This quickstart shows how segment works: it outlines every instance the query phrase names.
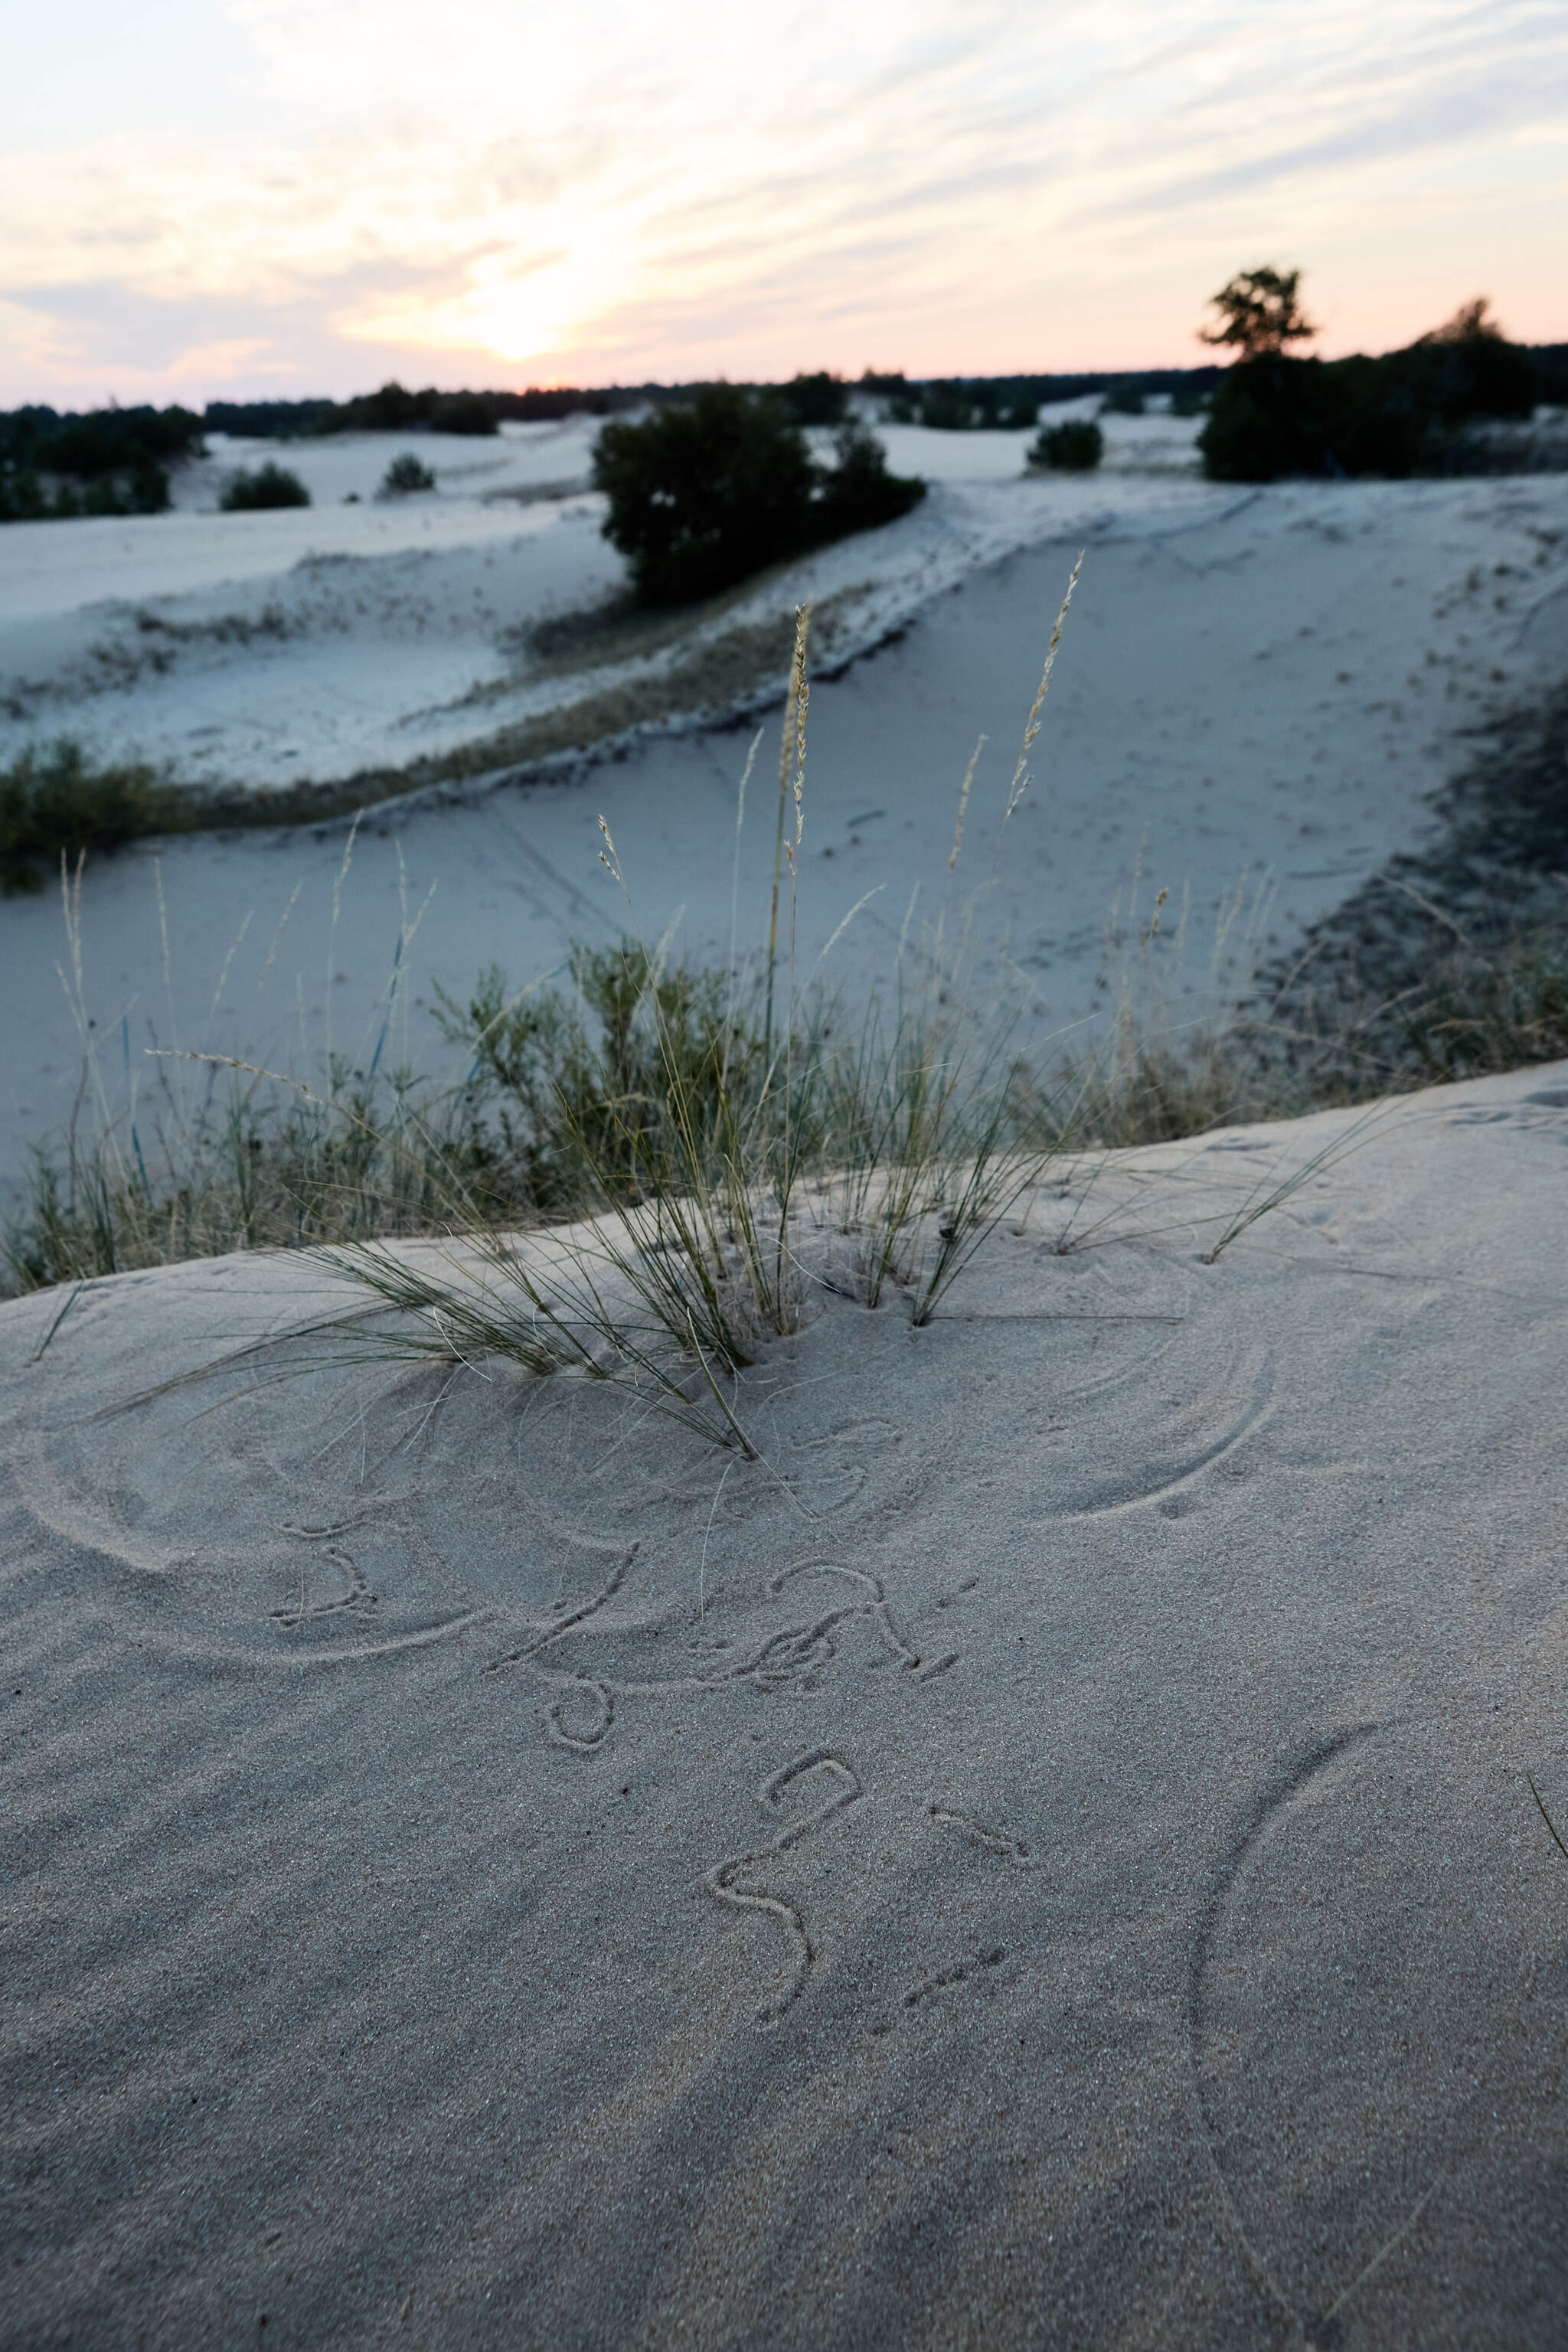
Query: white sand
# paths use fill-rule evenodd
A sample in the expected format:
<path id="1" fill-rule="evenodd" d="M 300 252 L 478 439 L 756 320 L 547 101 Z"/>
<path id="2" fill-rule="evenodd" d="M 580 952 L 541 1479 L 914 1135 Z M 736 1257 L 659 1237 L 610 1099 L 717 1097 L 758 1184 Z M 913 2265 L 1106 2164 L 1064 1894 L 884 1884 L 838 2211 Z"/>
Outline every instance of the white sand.
<path id="1" fill-rule="evenodd" d="M 369 2344 L 472 2347 L 1559 2346 L 1568 2301 L 1563 2094 L 1568 1879 L 1525 1779 L 1568 1832 L 1562 1407 L 1568 1379 L 1568 1064 L 1406 1099 L 1384 1131 L 1208 1267 L 1198 1219 L 1344 1129 L 1345 1114 L 1144 1156 L 1143 1219 L 1186 1226 L 1061 1257 L 1049 1244 L 1074 1204 L 1043 1201 L 1027 1234 L 1000 1236 L 928 1330 L 836 1300 L 741 1380 L 735 1402 L 767 1461 L 748 1466 L 605 1395 L 499 1373 L 456 1384 L 322 1372 L 204 1413 L 207 1391 L 100 1418 L 149 1379 L 200 1364 L 294 1294 L 276 1263 L 236 1258 L 93 1285 L 37 1358 L 58 1298 L 0 1307 L 5 1654 L 5 2346 Z"/>
<path id="2" fill-rule="evenodd" d="M 1264 910 L 1257 944 L 1281 950 L 1424 831 L 1426 794 L 1475 755 L 1477 722 L 1560 675 L 1568 643 L 1568 478 L 1287 486 L 1252 494 L 1193 477 L 1188 424 L 1111 418 L 1109 471 L 1082 480 L 1016 480 L 1019 436 L 889 431 L 894 463 L 947 474 L 915 514 L 762 583 L 707 627 L 713 633 L 846 589 L 833 658 L 901 621 L 903 635 L 813 687 L 798 944 L 806 973 L 847 911 L 874 891 L 822 970 L 857 996 L 888 976 L 907 919 L 912 941 L 970 921 L 977 986 L 1018 1003 L 1026 1044 L 1095 1013 L 1108 920 L 1171 890 L 1153 964 L 1173 1022 L 1226 1001 L 1245 968 L 1241 921 L 1216 971 L 1213 939 L 1239 884 Z M 153 1085 L 152 1045 L 222 1050 L 302 1074 L 324 1046 L 372 1051 L 402 928 L 426 907 L 404 968 L 407 1050 L 426 1067 L 446 1065 L 421 1006 L 437 982 L 460 994 L 492 959 L 519 984 L 559 966 L 572 940 L 610 941 L 629 918 L 598 861 L 598 814 L 610 822 L 647 934 L 703 961 L 729 956 L 736 790 L 752 728 L 670 727 L 531 782 L 378 814 L 361 828 L 331 923 L 347 828 L 146 845 L 89 868 L 83 897 L 84 995 L 110 1095 Z M 422 697 L 457 701 L 497 656 L 497 628 L 592 599 L 618 576 L 590 499 L 507 508 L 444 491 L 429 501 L 258 516 L 174 515 L 138 525 L 20 526 L 0 533 L 0 576 L 114 533 L 154 554 L 186 532 L 205 570 L 161 609 L 189 629 L 284 601 L 300 631 L 174 639 L 137 629 L 131 574 L 117 580 L 120 604 L 7 625 L 14 682 L 26 629 L 77 635 L 144 648 L 135 675 L 38 702 L 5 738 L 13 746 L 68 722 L 108 753 L 185 746 L 222 772 L 276 782 L 382 751 L 447 746 L 584 690 L 584 677 L 556 671 L 494 698 L 410 718 Z M 12 1185 L 26 1144 L 68 1118 L 81 1076 L 80 1041 L 55 970 L 66 952 L 57 898 L 0 906 L 0 1192 Z M 776 709 L 754 779 L 741 849 L 737 945 L 752 960 L 765 937 L 776 784 Z M 1073 557 L 1089 546 L 1023 804 L 1004 836 L 998 824 L 1044 646 Z M 302 561 L 313 530 L 342 527 L 405 535 L 344 562 Z M 289 567 L 214 586 L 211 566 L 276 530 Z M 948 876 L 959 782 L 980 730 L 986 731 L 958 875 Z M 380 473 L 386 452 L 324 445 L 310 461 Z M 594 689 L 679 657 L 681 648 L 589 674 Z M 543 479 L 562 457 L 541 434 L 515 461 Z M 452 447 L 510 465 L 511 443 Z M 158 876 L 171 922 L 165 970 Z M 440 543 L 419 546 L 420 507 Z M 70 592 L 89 593 L 94 557 Z"/>

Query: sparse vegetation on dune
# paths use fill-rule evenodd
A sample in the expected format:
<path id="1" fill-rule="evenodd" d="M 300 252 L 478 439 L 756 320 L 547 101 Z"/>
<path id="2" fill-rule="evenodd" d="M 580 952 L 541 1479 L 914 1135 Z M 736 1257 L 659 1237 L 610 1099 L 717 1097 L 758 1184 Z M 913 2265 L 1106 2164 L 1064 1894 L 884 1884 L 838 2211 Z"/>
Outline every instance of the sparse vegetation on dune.
<path id="1" fill-rule="evenodd" d="M 173 829 L 181 801 L 162 785 L 152 769 L 137 763 L 95 764 L 70 738 L 46 748 L 29 749 L 0 774 L 0 888 L 8 893 L 38 891 L 51 870 L 58 872 L 62 856 L 73 866 L 89 852 L 109 851 L 138 837 Z"/>
<path id="2" fill-rule="evenodd" d="M 109 854 L 133 840 L 207 832 L 277 830 L 331 822 L 416 792 L 466 785 L 572 752 L 587 751 L 635 728 L 696 711 L 742 711 L 775 698 L 787 677 L 794 623 L 784 614 L 711 627 L 736 599 L 721 596 L 697 611 L 672 614 L 626 602 L 556 618 L 525 634 L 529 675 L 574 673 L 668 651 L 707 624 L 692 649 L 653 676 L 616 683 L 403 765 L 366 768 L 338 779 L 257 787 L 191 785 L 139 762 L 96 761 L 72 737 L 28 749 L 0 773 L 0 892 L 35 891 L 58 871 L 60 856 Z M 203 624 L 202 634 L 231 641 L 283 634 L 282 625 L 265 611 L 256 621 Z M 850 588 L 818 607 L 818 633 L 830 644 L 858 591 Z M 158 636 L 176 635 L 169 623 L 157 621 Z"/>
<path id="3" fill-rule="evenodd" d="M 1568 1052 L 1568 918 L 1526 929 L 1500 909 L 1526 904 L 1520 878 L 1557 871 L 1568 842 L 1560 701 L 1453 798 L 1447 860 L 1384 878 L 1383 891 L 1427 909 L 1428 932 L 1388 926 L 1382 960 L 1341 952 L 1367 920 L 1367 893 L 1291 971 L 1260 975 L 1237 1015 L 1173 1029 L 1160 1010 L 1156 946 L 1163 901 L 1130 929 L 1119 1010 L 1097 1049 L 1029 1065 L 1007 1050 L 1005 1020 L 979 1018 L 940 945 L 910 950 L 858 1021 L 796 987 L 792 944 L 802 824 L 806 687 L 801 616 L 781 750 L 780 917 L 763 971 L 674 968 L 634 935 L 611 950 L 574 950 L 566 979 L 515 992 L 499 970 L 483 974 L 466 1001 L 441 1000 L 443 1029 L 461 1058 L 447 1083 L 391 1062 L 403 961 L 359 1053 L 282 1077 L 221 1056 L 157 1055 L 146 1085 L 111 1110 L 81 1007 L 95 1118 L 34 1160 L 30 1204 L 5 1243 L 10 1286 L 28 1289 L 231 1248 L 304 1248 L 352 1298 L 228 1361 L 287 1371 L 336 1360 L 461 1363 L 495 1354 L 529 1370 L 618 1381 L 723 1444 L 748 1446 L 730 1382 L 772 1337 L 795 1329 L 823 1286 L 876 1307 L 896 1292 L 922 1322 L 995 1224 L 1059 1162 L 1104 1147 L 1144 1145 Z M 1268 1191 L 1215 1209 L 1209 1250 L 1216 1255 L 1325 1163 L 1311 1161 Z M 419 1234 L 464 1246 L 412 1261 L 384 1244 Z M 1020 788 L 1050 673 L 1048 659 L 1008 803 Z M 1471 898 L 1469 929 L 1419 885 Z M 1066 1249 L 1100 1234 L 1100 1210 L 1060 1234 Z M 67 920 L 79 940 L 80 883 L 67 887 Z M 550 1226 L 543 1248 L 515 1235 Z M 623 880 L 607 828 L 604 861 Z"/>

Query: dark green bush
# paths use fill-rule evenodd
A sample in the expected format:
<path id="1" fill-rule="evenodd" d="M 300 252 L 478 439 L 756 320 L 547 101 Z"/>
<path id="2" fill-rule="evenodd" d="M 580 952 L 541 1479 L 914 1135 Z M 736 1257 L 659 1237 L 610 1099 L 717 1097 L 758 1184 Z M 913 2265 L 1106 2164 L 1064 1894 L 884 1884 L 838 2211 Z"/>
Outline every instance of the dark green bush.
<path id="1" fill-rule="evenodd" d="M 1099 467 L 1103 452 L 1103 436 L 1100 425 L 1089 420 L 1068 420 L 1042 430 L 1028 452 L 1028 463 L 1033 467 L 1055 470 L 1087 471 Z"/>
<path id="2" fill-rule="evenodd" d="M 1100 413 L 1141 416 L 1145 411 L 1145 394 L 1142 380 L 1134 377 L 1118 380 L 1110 386 L 1101 400 Z"/>
<path id="3" fill-rule="evenodd" d="M 629 562 L 638 594 L 647 602 L 679 603 L 708 595 L 805 546 L 815 468 L 801 430 L 782 404 L 723 383 L 700 389 L 691 405 L 670 405 L 642 424 L 611 423 L 599 435 L 594 457 L 594 481 L 610 503 L 604 533 Z"/>
<path id="4" fill-rule="evenodd" d="M 381 485 L 382 495 L 399 496 L 432 490 L 437 485 L 435 474 L 415 455 L 406 452 L 390 462 Z"/>
<path id="5" fill-rule="evenodd" d="M 230 477 L 220 498 L 220 509 L 226 512 L 309 506 L 311 502 L 310 491 L 297 476 L 269 460 L 253 473 L 242 469 Z"/>
<path id="6" fill-rule="evenodd" d="M 837 467 L 825 469 L 814 462 L 799 425 L 782 402 L 722 383 L 700 389 L 690 404 L 671 404 L 642 424 L 609 423 L 599 436 L 594 460 L 595 483 L 610 502 L 604 533 L 629 562 L 637 594 L 647 603 L 674 604 L 707 596 L 816 544 L 895 519 L 923 495 L 923 485 L 888 475 L 880 446 L 862 425 L 851 424 L 839 435 Z"/>

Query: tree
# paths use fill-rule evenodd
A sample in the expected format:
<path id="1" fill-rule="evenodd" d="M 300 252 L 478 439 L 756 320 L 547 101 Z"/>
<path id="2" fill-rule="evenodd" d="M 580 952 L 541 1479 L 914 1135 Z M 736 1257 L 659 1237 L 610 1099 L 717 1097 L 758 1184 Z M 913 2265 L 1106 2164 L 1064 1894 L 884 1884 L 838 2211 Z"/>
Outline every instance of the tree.
<path id="1" fill-rule="evenodd" d="M 924 484 L 888 474 L 881 446 L 865 426 L 852 421 L 840 428 L 835 467 L 818 466 L 789 409 L 778 398 L 720 382 L 699 389 L 689 403 L 670 403 L 643 423 L 612 422 L 599 435 L 594 457 L 594 481 L 609 503 L 603 533 L 629 562 L 637 594 L 645 603 L 674 604 L 709 596 L 765 567 L 847 533 L 893 520 L 923 495 Z"/>
<path id="2" fill-rule="evenodd" d="M 1419 347 L 1469 343 L 1485 338 L 1500 342 L 1503 339 L 1500 328 L 1489 315 L 1489 298 L 1481 296 L 1461 304 L 1450 320 L 1416 339 Z"/>
<path id="3" fill-rule="evenodd" d="M 1297 299 L 1301 275 L 1300 269 L 1282 273 L 1268 266 L 1237 273 L 1210 301 L 1221 318 L 1215 330 L 1199 330 L 1199 340 L 1211 345 L 1235 348 L 1243 360 L 1279 356 L 1289 342 L 1310 340 L 1319 331 L 1301 312 Z"/>

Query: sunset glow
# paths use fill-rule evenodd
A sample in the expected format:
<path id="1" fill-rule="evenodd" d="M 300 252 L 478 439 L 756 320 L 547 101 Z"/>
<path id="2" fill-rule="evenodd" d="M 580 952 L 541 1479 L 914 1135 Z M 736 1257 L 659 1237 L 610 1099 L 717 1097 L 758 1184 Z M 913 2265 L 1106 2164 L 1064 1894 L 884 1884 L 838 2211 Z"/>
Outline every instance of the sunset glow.
<path id="1" fill-rule="evenodd" d="M 1387 5 L 1064 0 L 1029 11 L 972 0 L 780 12 L 682 0 L 656 14 L 606 0 L 545 13 L 480 1 L 440 20 L 405 0 L 347 0 L 325 13 L 295 0 L 153 0 L 131 37 L 103 0 L 87 0 L 24 34 L 8 87 L 0 191 L 0 399 L 200 398 L 237 389 L 342 393 L 390 375 L 447 383 L 773 375 L 800 367 L 903 367 L 915 373 L 1194 363 L 1204 299 L 1233 268 L 1264 257 L 1303 267 L 1325 353 L 1406 341 L 1484 289 L 1511 332 L 1531 341 L 1568 336 L 1560 288 L 1568 166 L 1568 16 L 1542 0 L 1391 0 Z"/>

